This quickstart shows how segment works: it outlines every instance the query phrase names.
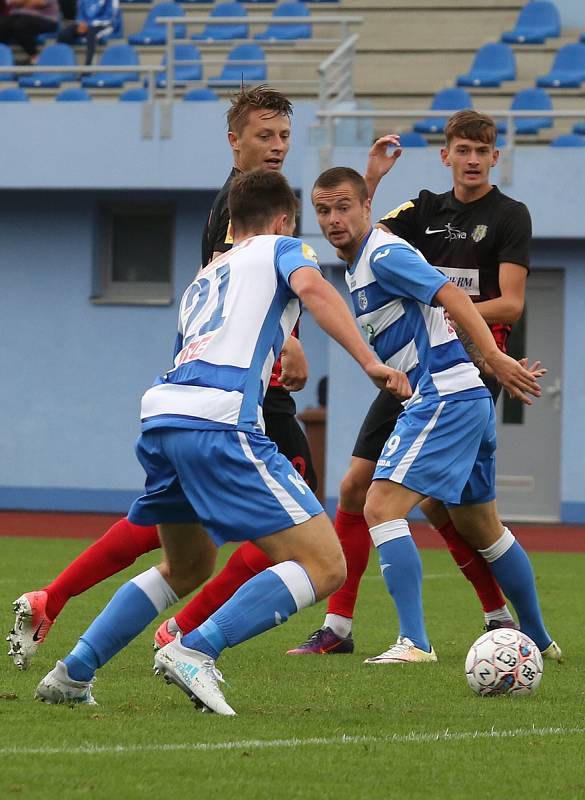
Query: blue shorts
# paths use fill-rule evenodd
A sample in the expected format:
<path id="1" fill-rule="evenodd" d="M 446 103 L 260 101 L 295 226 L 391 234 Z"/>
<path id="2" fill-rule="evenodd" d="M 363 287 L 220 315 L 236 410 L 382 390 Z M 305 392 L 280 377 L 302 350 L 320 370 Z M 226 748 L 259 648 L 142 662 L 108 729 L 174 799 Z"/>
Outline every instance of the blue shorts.
<path id="1" fill-rule="evenodd" d="M 391 480 L 419 493 L 442 501 L 448 505 L 469 505 L 489 502 L 495 498 L 495 457 L 496 441 L 494 404 L 491 397 L 466 400 L 429 400 L 413 405 L 400 415 L 393 433 L 387 441 L 376 466 L 373 480 Z"/>
<path id="2" fill-rule="evenodd" d="M 134 502 L 128 514 L 129 520 L 141 526 L 162 523 L 184 523 L 200 521 L 218 546 L 228 541 L 253 540 L 304 522 L 324 511 L 310 489 L 287 459 L 279 453 L 274 443 L 262 434 L 237 431 L 157 428 L 143 432 L 136 445 L 136 453 L 146 473 L 145 494 Z"/>

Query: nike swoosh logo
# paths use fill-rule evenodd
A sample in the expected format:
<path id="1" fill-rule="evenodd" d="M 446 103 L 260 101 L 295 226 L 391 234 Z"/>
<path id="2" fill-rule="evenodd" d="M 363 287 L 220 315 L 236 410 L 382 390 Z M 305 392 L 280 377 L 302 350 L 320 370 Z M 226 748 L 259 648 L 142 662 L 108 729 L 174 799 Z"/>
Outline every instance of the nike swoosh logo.
<path id="1" fill-rule="evenodd" d="M 445 229 L 439 229 L 433 230 L 428 227 L 427 228 L 425 231 L 425 234 L 429 234 L 428 235 L 437 233 L 444 232 L 447 230 Z"/>
<path id="2" fill-rule="evenodd" d="M 41 640 L 39 634 L 43 625 L 43 623 L 41 622 L 32 637 L 32 640 L 36 642 Z"/>

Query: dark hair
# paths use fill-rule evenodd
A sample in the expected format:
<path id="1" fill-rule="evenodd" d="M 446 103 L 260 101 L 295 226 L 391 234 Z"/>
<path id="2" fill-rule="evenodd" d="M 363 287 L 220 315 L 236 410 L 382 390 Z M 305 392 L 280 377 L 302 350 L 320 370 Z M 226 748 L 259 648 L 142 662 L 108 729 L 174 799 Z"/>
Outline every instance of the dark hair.
<path id="1" fill-rule="evenodd" d="M 278 172 L 263 170 L 255 170 L 237 177 L 231 182 L 228 200 L 228 205 L 232 224 L 235 230 L 242 232 L 259 232 L 277 215 L 286 213 L 293 219 L 298 206 L 297 198 L 285 177 Z"/>
<path id="2" fill-rule="evenodd" d="M 320 174 L 314 184 L 312 192 L 317 188 L 332 189 L 346 182 L 350 183 L 356 190 L 362 203 L 366 201 L 369 195 L 364 178 L 354 169 L 347 167 L 335 167 L 327 170 Z"/>
<path id="3" fill-rule="evenodd" d="M 243 87 L 231 100 L 231 106 L 227 113 L 228 130 L 240 134 L 246 125 L 249 114 L 252 110 L 260 109 L 278 115 L 285 115 L 290 118 L 293 112 L 291 101 L 281 93 L 264 84 L 248 89 Z"/>
<path id="4" fill-rule="evenodd" d="M 470 109 L 466 109 L 455 113 L 449 117 L 444 129 L 445 139 L 448 148 L 454 138 L 459 138 L 468 139 L 474 141 L 480 141 L 491 146 L 495 146 L 497 135 L 497 130 L 493 119 L 489 116 Z"/>

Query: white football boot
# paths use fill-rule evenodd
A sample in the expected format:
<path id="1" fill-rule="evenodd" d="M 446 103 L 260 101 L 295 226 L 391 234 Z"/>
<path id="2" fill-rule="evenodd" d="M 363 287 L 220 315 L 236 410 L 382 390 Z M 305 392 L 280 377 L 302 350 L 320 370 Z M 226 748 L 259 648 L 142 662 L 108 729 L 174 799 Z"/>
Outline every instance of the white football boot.
<path id="1" fill-rule="evenodd" d="M 55 668 L 44 677 L 38 685 L 35 694 L 35 699 L 51 704 L 77 704 L 98 705 L 93 697 L 91 691 L 93 680 L 88 682 L 72 680 L 69 675 L 65 663 L 57 660 Z"/>
<path id="2" fill-rule="evenodd" d="M 365 659 L 363 663 L 372 664 L 387 664 L 423 662 L 437 662 L 437 657 L 435 652 L 432 646 L 430 653 L 416 647 L 410 639 L 406 637 L 399 636 L 396 643 L 379 655 Z"/>
<path id="3" fill-rule="evenodd" d="M 221 674 L 215 666 L 215 661 L 207 654 L 182 646 L 179 634 L 174 641 L 164 646 L 155 654 L 154 665 L 155 674 L 162 674 L 167 683 L 176 685 L 189 696 L 196 706 L 204 710 L 227 716 L 235 716 L 236 712 L 227 703 L 219 686 L 219 682 L 224 682 Z"/>

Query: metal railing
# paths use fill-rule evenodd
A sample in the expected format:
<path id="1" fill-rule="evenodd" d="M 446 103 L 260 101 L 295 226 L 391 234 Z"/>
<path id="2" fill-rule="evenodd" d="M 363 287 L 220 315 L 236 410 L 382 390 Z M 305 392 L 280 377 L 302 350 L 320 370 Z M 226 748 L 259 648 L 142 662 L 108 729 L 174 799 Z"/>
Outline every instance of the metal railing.
<path id="1" fill-rule="evenodd" d="M 314 86 L 319 96 L 334 99 L 336 87 L 345 94 L 351 95 L 354 66 L 355 43 L 358 37 L 349 33 L 349 25 L 360 25 L 364 19 L 360 16 L 338 14 L 332 15 L 317 14 L 308 16 L 275 17 L 271 15 L 256 15 L 248 17 L 218 17 L 198 15 L 179 17 L 157 17 L 156 22 L 165 25 L 166 39 L 165 47 L 166 75 L 165 95 L 161 111 L 161 136 L 166 138 L 172 135 L 172 108 L 177 63 L 186 64 L 190 62 L 176 61 L 173 47 L 181 41 L 174 36 L 174 28 L 209 24 L 266 25 L 307 25 L 313 27 L 317 25 L 337 26 L 340 32 L 339 45 L 324 61 L 303 57 L 303 65 L 315 64 L 316 76 L 314 81 L 293 79 L 277 81 L 281 84 L 288 83 L 296 85 Z M 270 61 L 271 66 L 298 66 L 298 59 L 290 58 Z M 196 45 L 201 41 L 220 46 L 232 46 L 233 42 L 224 40 L 193 40 Z M 264 64 L 268 65 L 268 61 L 232 61 L 231 66 Z M 220 88 L 234 85 L 233 81 L 214 81 L 212 85 Z M 244 41 L 261 46 L 272 40 L 257 40 L 252 38 Z M 215 59 L 205 58 L 205 65 L 216 63 Z M 301 39 L 302 44 L 311 43 L 312 39 Z M 292 45 L 294 40 L 281 43 Z M 339 102 L 346 97 L 338 97 Z M 226 63 L 224 58 L 220 63 Z"/>
<path id="2" fill-rule="evenodd" d="M 147 90 L 146 100 L 141 103 L 142 111 L 141 134 L 143 138 L 154 138 L 154 114 L 156 94 L 156 84 L 157 76 L 164 72 L 160 65 L 137 65 L 103 66 L 98 64 L 86 66 L 74 65 L 22 66 L 1 66 L 0 75 L 25 75 L 54 74 L 72 76 L 61 79 L 60 83 L 77 83 L 76 88 L 86 88 L 79 85 L 79 76 L 100 73 L 112 74 L 121 73 L 137 73 L 145 78 L 141 82 Z M 21 87 L 25 89 L 44 88 L 40 87 Z"/>
<path id="3" fill-rule="evenodd" d="M 343 119 L 364 119 L 368 120 L 381 119 L 398 119 L 415 120 L 425 118 L 446 118 L 460 109 L 434 111 L 428 109 L 360 110 L 330 109 L 317 110 L 316 115 L 321 122 L 320 128 L 322 137 L 321 150 L 321 170 L 326 169 L 331 166 L 332 151 L 335 146 L 335 121 Z M 513 182 L 513 156 L 517 135 L 514 123 L 514 119 L 552 118 L 585 119 L 585 110 L 522 110 L 486 110 L 489 116 L 497 120 L 502 119 L 506 120 L 506 140 L 499 163 L 501 168 L 500 179 L 503 185 Z"/>

